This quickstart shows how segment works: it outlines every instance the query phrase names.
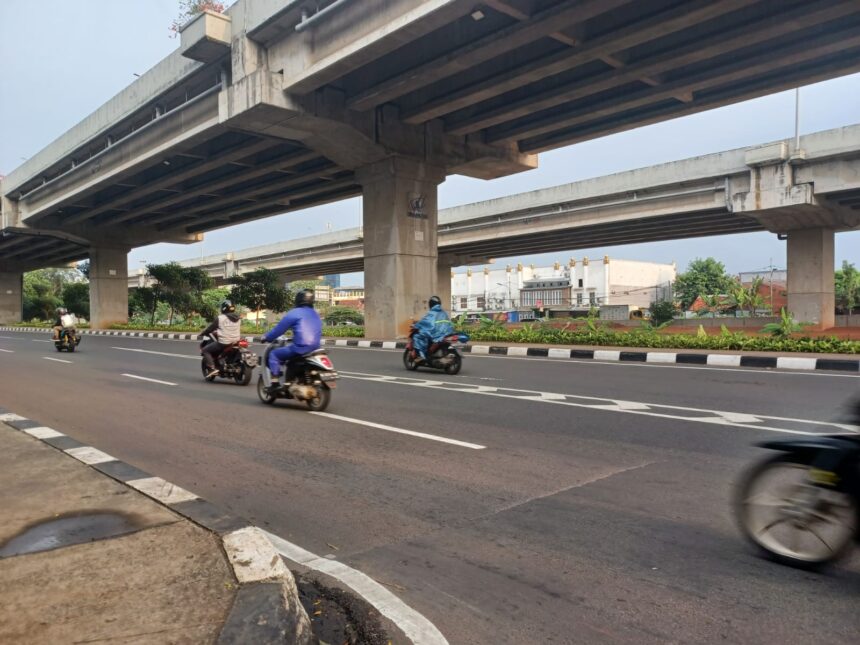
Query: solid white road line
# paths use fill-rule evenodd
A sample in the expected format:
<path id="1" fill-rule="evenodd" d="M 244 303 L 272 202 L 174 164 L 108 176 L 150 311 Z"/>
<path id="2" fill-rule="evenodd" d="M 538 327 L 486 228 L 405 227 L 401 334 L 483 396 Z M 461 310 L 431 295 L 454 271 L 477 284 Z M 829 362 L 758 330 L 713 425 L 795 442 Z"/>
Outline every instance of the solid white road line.
<path id="1" fill-rule="evenodd" d="M 112 349 L 133 352 L 151 354 L 187 359 L 200 360 L 200 356 L 195 356 L 184 354 L 180 354 L 140 349 L 135 348 L 117 347 L 112 347 Z"/>
<path id="2" fill-rule="evenodd" d="M 130 378 L 150 382 L 171 386 L 176 386 L 176 383 L 155 379 L 124 373 L 122 375 Z"/>
<path id="3" fill-rule="evenodd" d="M 324 412 L 310 412 L 312 414 L 351 423 L 400 434 L 407 435 L 477 450 L 485 449 L 487 446 L 457 440 L 430 434 L 398 428 L 391 426 Z"/>
<path id="4" fill-rule="evenodd" d="M 51 343 L 54 341 L 50 340 L 35 339 L 31 339 L 33 343 L 34 342 L 47 343 Z"/>
<path id="5" fill-rule="evenodd" d="M 510 353 L 506 356 L 498 355 L 482 355 L 473 353 L 464 355 L 478 359 L 532 361 L 545 363 L 549 360 L 555 364 L 578 364 L 608 367 L 702 370 L 706 371 L 768 374 L 777 376 L 839 378 L 860 379 L 860 375 L 836 373 L 818 370 L 814 371 L 791 367 L 799 371 L 749 368 L 713 367 L 679 364 L 660 364 L 661 360 L 641 362 L 613 360 L 582 359 L 551 359 L 536 357 L 529 357 L 524 353 Z M 380 351 L 377 349 L 369 349 L 358 347 L 339 347 L 332 349 L 352 351 Z M 391 348 L 383 346 L 383 349 L 394 349 L 393 344 Z M 512 348 L 519 350 L 528 348 Z"/>
<path id="6" fill-rule="evenodd" d="M 0 352 L 5 353 L 16 353 L 12 350 L 0 349 Z"/>
<path id="7" fill-rule="evenodd" d="M 338 561 L 316 555 L 274 534 L 264 531 L 269 539 L 281 555 L 292 561 L 335 578 L 363 597 L 381 613 L 397 625 L 415 645 L 447 645 L 448 641 L 436 627 L 422 615 L 407 605 L 389 590 L 365 574 Z"/>
<path id="8" fill-rule="evenodd" d="M 778 421 L 825 427 L 831 433 L 833 428 L 854 433 L 860 431 L 860 427 L 831 422 L 705 409 L 665 404 L 619 400 L 604 398 L 510 388 L 500 388 L 407 377 L 385 376 L 368 373 L 340 372 L 341 378 L 347 378 L 415 387 L 438 389 L 443 386 L 446 392 L 473 394 L 599 410 L 711 424 L 755 429 L 788 434 L 817 436 L 819 433 L 763 425 L 763 421 Z M 673 413 L 682 412 L 704 413 L 709 416 L 693 416 Z"/>
<path id="9" fill-rule="evenodd" d="M 41 357 L 45 360 L 68 364 L 72 364 L 74 362 L 67 360 L 48 357 Z"/>

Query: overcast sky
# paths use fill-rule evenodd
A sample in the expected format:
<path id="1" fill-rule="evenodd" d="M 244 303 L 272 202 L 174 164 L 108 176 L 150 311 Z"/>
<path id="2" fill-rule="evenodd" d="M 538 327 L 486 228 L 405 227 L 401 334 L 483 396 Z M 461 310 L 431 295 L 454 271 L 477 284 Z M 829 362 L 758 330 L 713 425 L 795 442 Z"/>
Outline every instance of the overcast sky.
<path id="1" fill-rule="evenodd" d="M 170 37 L 169 26 L 178 13 L 177 0 L 0 0 L 0 174 L 6 174 L 76 124 L 177 47 L 179 41 Z M 794 135 L 794 91 L 786 92 L 586 142 L 541 155 L 539 169 L 488 182 L 453 175 L 439 188 L 440 208 L 483 200 L 699 155 L 771 141 Z M 160 262 L 232 250 L 324 232 L 328 224 L 335 229 L 359 226 L 361 218 L 360 199 L 354 199 L 207 233 L 203 243 L 190 246 L 161 244 L 137 249 L 130 254 L 129 265 L 137 269 L 143 261 Z M 518 261 L 543 265 L 573 257 L 610 255 L 621 258 L 666 262 L 676 261 L 682 270 L 695 257 L 713 256 L 724 262 L 730 272 L 761 269 L 771 263 L 785 267 L 785 244 L 770 233 L 750 234 L 601 248 L 497 260 L 501 264 Z M 801 88 L 801 134 L 860 122 L 860 74 Z M 836 235 L 836 263 L 848 260 L 860 265 L 860 231 Z M 349 282 L 361 282 L 360 274 L 346 277 Z"/>

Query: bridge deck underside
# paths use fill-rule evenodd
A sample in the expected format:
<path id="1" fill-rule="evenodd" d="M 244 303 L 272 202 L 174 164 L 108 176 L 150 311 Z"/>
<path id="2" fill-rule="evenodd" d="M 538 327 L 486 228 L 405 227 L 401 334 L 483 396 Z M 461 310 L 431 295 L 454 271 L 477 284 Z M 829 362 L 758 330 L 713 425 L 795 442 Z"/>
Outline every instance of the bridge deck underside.
<path id="1" fill-rule="evenodd" d="M 647 0 L 607 0 L 603 2 L 575 2 L 556 0 L 485 0 L 455 13 L 449 23 L 382 54 L 371 63 L 356 64 L 335 79 L 330 69 L 296 83 L 295 91 L 310 91 L 329 84 L 345 94 L 347 107 L 363 112 L 389 103 L 398 106 L 402 120 L 415 125 L 440 118 L 448 134 L 481 136 L 486 143 L 516 144 L 522 152 L 537 152 L 860 70 L 860 4 L 854 0 Z"/>
<path id="2" fill-rule="evenodd" d="M 326 158 L 292 141 L 253 135 L 238 131 L 215 128 L 124 173 L 113 181 L 97 185 L 86 194 L 78 194 L 39 214 L 40 224 L 64 228 L 92 229 L 103 236 L 129 228 L 147 229 L 168 240 L 171 233 L 193 234 L 352 196 L 361 193 L 352 172 L 341 168 Z"/>
<path id="3" fill-rule="evenodd" d="M 439 231 L 439 252 L 473 259 L 511 257 L 517 255 L 552 252 L 678 239 L 764 231 L 763 225 L 751 218 L 728 213 L 724 210 L 715 209 L 711 211 L 636 219 L 627 221 L 563 229 L 541 233 L 524 233 L 520 235 L 507 235 L 461 243 L 447 242 L 445 229 Z M 318 254 L 302 251 L 292 256 L 288 253 L 274 258 L 256 258 L 243 261 L 239 266 L 242 271 L 263 267 L 271 268 L 286 277 L 322 275 L 328 273 L 341 273 L 360 272 L 364 270 L 361 244 L 357 244 L 353 257 L 345 257 L 334 260 L 326 259 L 324 250 Z M 345 249 L 338 249 L 338 253 L 343 254 Z"/>
<path id="4" fill-rule="evenodd" d="M 67 265 L 87 258 L 89 251 L 88 247 L 63 239 L 47 235 L 31 234 L 23 234 L 17 231 L 8 229 L 0 231 L 0 267 L 12 270 L 27 270 L 43 267 L 58 267 Z"/>

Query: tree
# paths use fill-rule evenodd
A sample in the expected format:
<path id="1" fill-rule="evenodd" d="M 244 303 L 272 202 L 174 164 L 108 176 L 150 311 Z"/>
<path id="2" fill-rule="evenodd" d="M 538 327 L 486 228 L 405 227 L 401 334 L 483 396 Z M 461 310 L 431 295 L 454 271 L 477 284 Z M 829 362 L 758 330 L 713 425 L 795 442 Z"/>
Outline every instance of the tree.
<path id="1" fill-rule="evenodd" d="M 658 301 L 652 302 L 649 309 L 650 313 L 650 323 L 652 327 L 660 327 L 667 323 L 669 323 L 673 320 L 675 312 L 674 302 L 667 300 Z"/>
<path id="2" fill-rule="evenodd" d="M 52 320 L 56 309 L 63 305 L 63 294 L 65 286 L 82 281 L 82 277 L 79 271 L 75 269 L 60 269 L 48 268 L 25 273 L 23 281 L 23 319 L 28 320 L 36 318 L 44 320 Z"/>
<path id="3" fill-rule="evenodd" d="M 76 315 L 82 316 L 88 319 L 90 316 L 90 300 L 89 302 L 90 286 L 88 282 L 76 282 L 63 285 L 62 298 L 63 306 Z"/>
<path id="4" fill-rule="evenodd" d="M 202 269 L 190 267 L 184 267 L 175 262 L 161 264 L 147 264 L 148 275 L 155 281 L 151 289 L 155 300 L 150 301 L 151 307 L 151 324 L 155 324 L 155 314 L 158 302 L 165 302 L 169 308 L 169 317 L 168 324 L 172 324 L 177 312 L 186 318 L 195 312 L 199 312 L 204 306 L 202 295 L 204 291 L 212 286 L 212 279 Z"/>
<path id="5" fill-rule="evenodd" d="M 256 311 L 256 318 L 258 326 L 259 324 L 261 310 L 266 309 L 276 312 L 285 311 L 292 300 L 275 272 L 266 268 L 261 268 L 254 271 L 238 276 L 234 280 L 231 296 L 233 302 L 247 307 L 252 310 Z"/>
<path id="6" fill-rule="evenodd" d="M 708 296 L 729 293 L 735 282 L 733 278 L 726 273 L 724 264 L 710 257 L 705 259 L 697 258 L 689 264 L 687 271 L 677 276 L 674 286 L 674 290 L 684 309 L 689 308 L 699 295 Z"/>
<path id="7" fill-rule="evenodd" d="M 362 313 L 355 309 L 347 307 L 341 307 L 339 306 L 330 308 L 325 317 L 326 324 L 331 325 L 335 325 L 343 323 L 353 323 L 357 325 L 364 325 L 364 317 Z"/>
<path id="8" fill-rule="evenodd" d="M 860 273 L 853 264 L 843 260 L 842 268 L 835 272 L 835 294 L 836 304 L 838 308 L 848 314 L 852 314 L 854 309 L 860 306 Z"/>
<path id="9" fill-rule="evenodd" d="M 180 10 L 180 14 L 171 24 L 170 29 L 173 33 L 174 37 L 178 35 L 182 27 L 193 18 L 207 10 L 219 13 L 223 13 L 225 9 L 224 3 L 214 0 L 180 0 L 179 4 Z"/>

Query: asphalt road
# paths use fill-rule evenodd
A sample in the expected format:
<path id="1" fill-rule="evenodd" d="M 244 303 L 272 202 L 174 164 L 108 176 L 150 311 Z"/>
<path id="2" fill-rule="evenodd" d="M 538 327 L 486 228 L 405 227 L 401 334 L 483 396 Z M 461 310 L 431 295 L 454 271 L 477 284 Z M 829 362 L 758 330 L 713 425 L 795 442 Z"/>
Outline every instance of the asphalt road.
<path id="1" fill-rule="evenodd" d="M 77 354 L 58 354 L 43 334 L 0 333 L 0 405 L 45 423 L 249 518 L 263 528 L 319 555 L 329 554 L 375 579 L 434 624 L 451 643 L 855 643 L 860 632 L 860 554 L 820 574 L 797 571 L 760 559 L 741 540 L 728 508 L 732 487 L 745 465 L 763 452 L 752 444 L 800 431 L 828 432 L 843 403 L 860 391 L 860 375 L 466 356 L 462 373 L 454 378 L 435 371 L 405 372 L 396 351 L 333 349 L 329 353 L 342 375 L 327 413 L 348 419 L 312 414 L 294 403 L 261 404 L 252 387 L 202 381 L 195 342 L 85 336 Z M 395 429 L 435 435 L 431 438 L 399 433 Z M 124 374 L 171 383 L 143 381 Z"/>

